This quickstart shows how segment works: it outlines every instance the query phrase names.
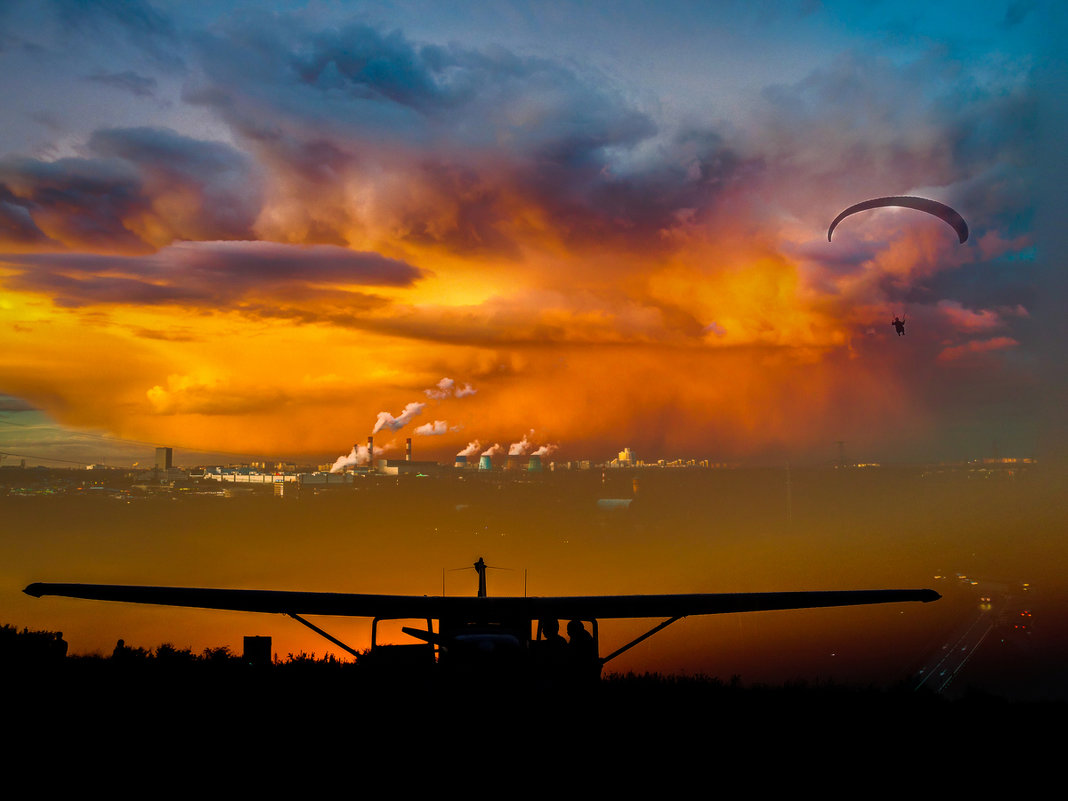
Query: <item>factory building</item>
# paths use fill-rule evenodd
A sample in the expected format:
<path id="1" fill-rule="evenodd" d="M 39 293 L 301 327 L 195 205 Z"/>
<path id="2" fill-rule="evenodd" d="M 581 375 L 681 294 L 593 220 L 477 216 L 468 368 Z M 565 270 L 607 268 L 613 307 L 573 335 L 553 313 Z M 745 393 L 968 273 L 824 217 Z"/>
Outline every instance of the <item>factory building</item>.
<path id="1" fill-rule="evenodd" d="M 315 489 L 326 488 L 332 489 L 347 486 L 352 486 L 354 479 L 353 474 L 344 472 L 334 473 L 327 471 L 319 471 L 312 473 L 303 473 L 298 475 L 298 483 L 303 488 Z"/>
<path id="2" fill-rule="evenodd" d="M 392 459 L 380 459 L 376 465 L 376 472 L 381 475 L 430 475 L 439 473 L 442 468 L 437 462 L 427 461 L 418 462 L 407 459 L 402 460 Z"/>
<path id="3" fill-rule="evenodd" d="M 252 468 L 229 468 L 215 467 L 204 470 L 204 479 L 218 481 L 222 483 L 255 484 L 268 485 L 278 483 L 294 483 L 299 480 L 300 474 L 294 473 L 277 473 L 261 472 Z"/>

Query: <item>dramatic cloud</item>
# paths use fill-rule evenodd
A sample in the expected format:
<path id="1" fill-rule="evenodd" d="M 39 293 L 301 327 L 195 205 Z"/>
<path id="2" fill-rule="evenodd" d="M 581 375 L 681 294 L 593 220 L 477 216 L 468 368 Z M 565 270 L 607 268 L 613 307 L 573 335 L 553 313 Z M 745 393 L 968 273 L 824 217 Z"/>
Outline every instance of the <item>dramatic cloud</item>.
<path id="1" fill-rule="evenodd" d="M 879 5 L 857 15 L 772 3 L 759 18 L 710 6 L 611 13 L 604 7 L 561 7 L 552 19 L 498 10 L 492 24 L 419 0 L 404 19 L 384 5 L 357 19 L 339 5 L 292 13 L 219 7 L 58 3 L 38 9 L 28 2 L 7 5 L 0 55 L 12 88 L 0 150 L 0 314 L 4 324 L 0 386 L 90 422 L 132 421 L 143 433 L 231 441 L 269 437 L 292 448 L 335 448 L 340 427 L 396 431 L 429 406 L 456 403 L 416 430 L 447 455 L 463 449 L 457 425 L 480 436 L 471 456 L 531 428 L 587 458 L 629 445 L 645 453 L 718 453 L 774 458 L 844 438 L 894 450 L 924 450 L 979 397 L 1033 431 L 1031 405 L 1013 399 L 1013 387 L 1041 385 L 1035 353 L 1056 364 L 1063 337 L 1047 337 L 1056 260 L 1036 235 L 1037 196 L 1034 181 L 1044 170 L 1034 146 L 1051 93 L 1035 76 L 1045 62 L 1036 35 L 1046 7 L 1024 1 L 949 15 L 959 26 L 917 4 L 903 16 Z M 828 244 L 825 227 L 841 209 L 864 198 L 909 193 L 946 201 L 964 215 L 973 234 L 963 246 L 942 222 L 908 210 L 881 209 L 851 218 Z M 293 377 L 351 376 L 314 390 Z M 908 316 L 908 337 L 894 337 L 889 321 Z M 540 452 L 530 435 L 507 450 Z M 991 440 L 976 422 L 975 442 Z"/>
<path id="2" fill-rule="evenodd" d="M 389 34 L 354 24 L 331 32 L 305 30 L 298 22 L 243 19 L 241 28 L 202 42 L 204 78 L 187 96 L 224 117 L 238 136 L 275 173 L 274 195 L 261 225 L 267 232 L 276 218 L 306 237 L 334 237 L 374 242 L 383 234 L 416 247 L 439 246 L 453 252 L 518 255 L 523 243 L 551 238 L 574 247 L 603 245 L 606 237 L 648 249 L 660 232 L 690 220 L 760 166 L 738 157 L 720 135 L 706 131 L 680 133 L 663 158 L 638 158 L 638 149 L 659 131 L 649 116 L 628 103 L 622 92 L 587 81 L 561 64 L 507 52 L 415 43 L 396 32 Z"/>
<path id="3" fill-rule="evenodd" d="M 103 303 L 141 305 L 172 303 L 220 308 L 257 298 L 283 298 L 289 303 L 311 297 L 321 302 L 350 300 L 362 306 L 367 296 L 340 288 L 349 285 L 380 286 L 410 286 L 422 273 L 409 264 L 372 253 L 358 253 L 334 246 L 300 246 L 261 242 L 191 242 L 174 245 L 145 256 L 102 255 L 79 253 L 0 254 L 0 263 L 24 269 L 2 282 L 13 290 L 44 293 L 53 297 L 58 306 L 79 306 Z M 256 313 L 255 304 L 248 311 Z"/>
<path id="4" fill-rule="evenodd" d="M 89 139 L 86 158 L 63 158 L 52 161 L 8 156 L 0 160 L 0 199 L 19 204 L 45 236 L 68 247 L 100 252 L 148 252 L 177 240 L 254 239 L 252 228 L 261 207 L 258 174 L 249 158 L 225 143 L 196 140 L 166 129 L 136 128 L 96 131 Z M 23 246 L 26 233 L 0 241 L 0 247 Z"/>

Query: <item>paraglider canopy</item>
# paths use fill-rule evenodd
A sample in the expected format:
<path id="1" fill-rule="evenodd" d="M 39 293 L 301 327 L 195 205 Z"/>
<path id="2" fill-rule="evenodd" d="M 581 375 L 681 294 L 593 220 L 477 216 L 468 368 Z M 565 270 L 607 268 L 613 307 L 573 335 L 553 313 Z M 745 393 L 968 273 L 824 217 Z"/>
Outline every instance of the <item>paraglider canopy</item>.
<path id="1" fill-rule="evenodd" d="M 930 214 L 937 217 L 945 222 L 955 230 L 962 245 L 967 239 L 969 234 L 968 225 L 961 215 L 950 207 L 937 201 L 923 198 L 907 196 L 892 196 L 867 200 L 849 207 L 840 213 L 833 221 L 828 230 L 828 241 L 831 241 L 832 234 L 837 225 L 845 218 L 858 212 L 881 207 L 899 207 L 910 208 Z"/>

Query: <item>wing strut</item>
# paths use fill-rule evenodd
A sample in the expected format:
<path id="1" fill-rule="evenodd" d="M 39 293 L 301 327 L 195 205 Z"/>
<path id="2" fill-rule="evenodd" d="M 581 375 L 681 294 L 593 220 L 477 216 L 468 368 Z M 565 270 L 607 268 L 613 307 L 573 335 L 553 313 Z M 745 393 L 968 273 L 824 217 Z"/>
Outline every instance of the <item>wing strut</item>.
<path id="1" fill-rule="evenodd" d="M 600 660 L 602 665 L 620 655 L 641 642 L 657 633 L 668 626 L 684 617 L 680 615 L 669 619 L 663 622 L 647 632 Z"/>
<path id="2" fill-rule="evenodd" d="M 353 649 L 315 625 L 296 614 L 291 612 L 284 613 L 314 631 L 329 641 L 346 651 L 355 657 L 359 658 L 359 653 Z"/>

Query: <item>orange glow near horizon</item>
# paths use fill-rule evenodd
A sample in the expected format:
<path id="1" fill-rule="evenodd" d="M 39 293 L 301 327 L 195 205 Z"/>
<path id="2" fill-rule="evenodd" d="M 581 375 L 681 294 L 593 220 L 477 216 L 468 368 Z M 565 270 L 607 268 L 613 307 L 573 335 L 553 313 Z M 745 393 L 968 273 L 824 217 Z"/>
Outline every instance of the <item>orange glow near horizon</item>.
<path id="1" fill-rule="evenodd" d="M 583 273 L 584 258 L 538 260 L 531 254 L 513 282 L 500 262 L 467 262 L 454 285 L 448 277 L 460 262 L 448 255 L 411 287 L 368 288 L 380 301 L 343 315 L 344 293 L 288 297 L 285 285 L 214 310 L 170 304 L 151 306 L 113 302 L 62 308 L 40 293 L 10 293 L 1 312 L 6 322 L 0 373 L 7 386 L 67 425 L 100 429 L 123 436 L 233 452 L 342 453 L 369 431 L 379 411 L 397 412 L 446 375 L 480 390 L 473 398 L 431 404 L 417 423 L 446 418 L 454 433 L 420 440 L 421 449 L 443 455 L 475 438 L 493 442 L 532 429 L 565 446 L 561 457 L 587 457 L 591 442 L 608 448 L 654 430 L 642 445 L 679 449 L 698 441 L 709 455 L 736 456 L 770 447 L 802 448 L 832 437 L 842 422 L 866 430 L 903 427 L 910 404 L 886 400 L 897 366 L 862 356 L 855 350 L 856 323 L 839 318 L 823 297 L 802 287 L 799 266 L 768 250 L 727 242 L 673 254 L 668 262 L 645 261 L 641 280 L 627 267 L 617 282 L 600 257 Z M 991 312 L 981 317 L 947 308 L 945 320 L 960 330 L 985 333 L 999 325 Z M 950 352 L 992 351 L 1012 341 L 986 338 L 996 345 L 960 345 Z M 551 269 L 553 290 L 535 288 L 550 279 Z"/>

